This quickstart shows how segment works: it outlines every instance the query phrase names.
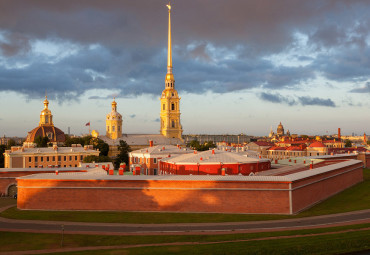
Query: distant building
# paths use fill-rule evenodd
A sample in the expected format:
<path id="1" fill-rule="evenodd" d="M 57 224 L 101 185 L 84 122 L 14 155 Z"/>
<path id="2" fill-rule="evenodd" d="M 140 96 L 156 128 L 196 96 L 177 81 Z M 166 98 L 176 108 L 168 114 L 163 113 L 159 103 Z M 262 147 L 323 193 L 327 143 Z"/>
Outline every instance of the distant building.
<path id="1" fill-rule="evenodd" d="M 22 144 L 24 140 L 24 138 L 18 137 L 6 137 L 5 135 L 2 137 L 0 137 L 0 145 L 8 145 L 10 140 L 14 140 L 15 144 Z"/>
<path id="2" fill-rule="evenodd" d="M 282 136 L 284 136 L 285 135 L 284 130 L 284 128 L 281 122 L 280 123 L 277 128 L 277 135 Z"/>
<path id="3" fill-rule="evenodd" d="M 214 149 L 197 153 L 184 154 L 179 156 L 172 156 L 167 158 L 163 158 L 160 162 L 160 174 L 183 175 L 222 175 L 223 173 L 227 175 L 249 175 L 253 172 L 254 173 L 270 169 L 271 165 L 270 160 L 264 159 L 259 159 L 238 153 L 226 151 L 221 151 Z"/>
<path id="4" fill-rule="evenodd" d="M 167 145 L 161 145 L 153 146 L 153 142 L 150 142 L 150 147 L 145 148 L 138 150 L 133 151 L 129 153 L 130 168 L 131 172 L 136 166 L 139 166 L 141 170 L 141 174 L 150 175 L 158 175 L 159 163 L 161 159 L 177 155 L 193 153 L 193 150 L 186 148 L 182 148 L 181 146 Z"/>
<path id="5" fill-rule="evenodd" d="M 41 111 L 40 118 L 39 126 L 35 128 L 29 132 L 28 133 L 27 137 L 24 143 L 25 146 L 34 146 L 35 139 L 40 136 L 41 137 L 48 137 L 50 143 L 54 144 L 55 145 L 59 145 L 64 144 L 65 140 L 65 135 L 63 131 L 53 125 L 53 116 L 51 112 L 48 108 L 49 102 L 47 99 L 47 96 L 45 96 L 44 105 L 44 109 Z"/>
<path id="6" fill-rule="evenodd" d="M 80 144 L 69 147 L 59 147 L 55 144 L 53 147 L 41 148 L 33 148 L 17 146 L 12 147 L 11 150 L 6 150 L 4 154 L 4 168 L 36 168 L 59 167 L 78 167 L 80 163 L 82 163 L 84 158 L 91 155 L 98 156 L 100 152 L 98 150 L 94 150 L 92 145 L 84 146 L 83 148 Z"/>
<path id="7" fill-rule="evenodd" d="M 250 137 L 244 134 L 234 135 L 230 135 L 226 134 L 222 135 L 222 134 L 218 135 L 214 135 L 200 134 L 199 135 L 193 134 L 189 134 L 187 135 L 183 135 L 183 140 L 184 138 L 185 143 L 189 143 L 194 140 L 195 140 L 202 144 L 205 142 L 207 142 L 211 141 L 216 144 L 219 143 L 224 142 L 228 144 L 244 144 L 250 142 Z"/>
<path id="8" fill-rule="evenodd" d="M 249 150 L 255 151 L 263 157 L 266 158 L 268 153 L 267 152 L 267 151 L 269 148 L 274 146 L 274 144 L 269 142 L 263 141 L 259 141 L 255 142 L 251 142 L 246 145 L 246 149 Z"/>

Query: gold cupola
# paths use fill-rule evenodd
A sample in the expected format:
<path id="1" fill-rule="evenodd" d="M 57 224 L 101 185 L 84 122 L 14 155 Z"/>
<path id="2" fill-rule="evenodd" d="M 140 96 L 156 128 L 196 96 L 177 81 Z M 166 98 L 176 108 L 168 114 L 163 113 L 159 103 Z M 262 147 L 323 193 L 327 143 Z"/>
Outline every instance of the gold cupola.
<path id="1" fill-rule="evenodd" d="M 44 104 L 44 108 L 41 112 L 40 117 L 40 121 L 39 125 L 53 125 L 53 119 L 52 121 L 53 116 L 48 108 L 49 102 L 47 99 L 47 96 L 45 96 L 45 99 L 43 103 Z"/>

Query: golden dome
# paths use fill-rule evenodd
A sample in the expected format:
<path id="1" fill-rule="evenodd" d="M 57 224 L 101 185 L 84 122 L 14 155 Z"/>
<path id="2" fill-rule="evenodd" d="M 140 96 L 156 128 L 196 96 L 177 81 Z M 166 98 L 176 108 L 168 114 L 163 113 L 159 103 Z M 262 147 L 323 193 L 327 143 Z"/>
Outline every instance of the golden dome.
<path id="1" fill-rule="evenodd" d="M 99 134 L 99 132 L 95 130 L 92 130 L 91 134 L 93 136 L 91 137 L 98 138 Z"/>
<path id="2" fill-rule="evenodd" d="M 167 73 L 166 76 L 166 80 L 174 80 L 174 77 L 172 73 Z"/>

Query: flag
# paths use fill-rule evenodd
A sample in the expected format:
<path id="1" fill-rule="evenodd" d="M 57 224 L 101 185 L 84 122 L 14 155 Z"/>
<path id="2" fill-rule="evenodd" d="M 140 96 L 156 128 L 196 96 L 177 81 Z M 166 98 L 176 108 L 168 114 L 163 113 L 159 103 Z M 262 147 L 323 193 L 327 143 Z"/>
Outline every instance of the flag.
<path id="1" fill-rule="evenodd" d="M 86 126 L 90 126 L 90 122 L 89 122 L 84 125 Z"/>

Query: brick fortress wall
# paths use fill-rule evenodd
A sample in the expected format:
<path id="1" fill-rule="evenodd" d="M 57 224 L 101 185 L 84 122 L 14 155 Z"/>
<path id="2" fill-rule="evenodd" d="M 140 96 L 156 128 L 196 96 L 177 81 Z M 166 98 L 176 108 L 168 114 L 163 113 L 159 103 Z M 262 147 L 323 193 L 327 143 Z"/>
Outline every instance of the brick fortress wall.
<path id="1" fill-rule="evenodd" d="M 223 181 L 221 175 L 219 180 L 210 181 L 205 179 L 183 180 L 149 179 L 121 179 L 117 178 L 88 180 L 44 179 L 34 179 L 22 178 L 18 179 L 18 209 L 43 210 L 107 210 L 140 211 L 196 212 L 239 213 L 253 213 L 290 214 L 295 213 L 339 192 L 363 180 L 362 173 L 362 162 L 352 160 L 312 170 L 311 175 L 289 181 L 282 181 L 285 177 L 274 177 L 270 178 L 262 177 L 251 177 L 247 180 L 239 181 Z"/>

